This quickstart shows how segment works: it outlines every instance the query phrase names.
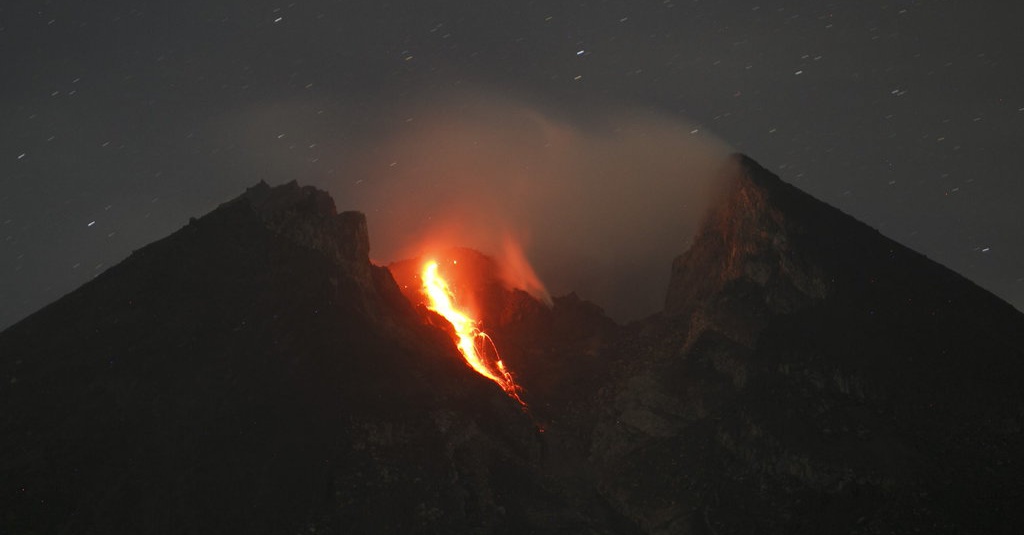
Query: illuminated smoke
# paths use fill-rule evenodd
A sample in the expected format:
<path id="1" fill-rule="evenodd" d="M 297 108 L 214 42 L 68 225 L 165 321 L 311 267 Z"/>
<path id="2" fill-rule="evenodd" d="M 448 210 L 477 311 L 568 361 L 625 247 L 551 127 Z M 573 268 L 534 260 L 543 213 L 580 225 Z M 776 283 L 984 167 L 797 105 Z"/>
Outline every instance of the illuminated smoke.
<path id="1" fill-rule="evenodd" d="M 638 110 L 595 110 L 586 124 L 553 115 L 519 102 L 477 96 L 419 106 L 407 112 L 411 120 L 366 150 L 354 172 L 363 182 L 353 192 L 353 205 L 368 213 L 374 258 L 382 262 L 419 255 L 424 244 L 472 247 L 496 257 L 510 273 L 511 282 L 542 298 L 545 294 L 528 268 L 531 263 L 553 295 L 573 291 L 605 307 L 614 318 L 633 319 L 661 309 L 672 259 L 686 250 L 713 186 L 712 178 L 730 150 L 726 145 L 681 121 Z"/>
<path id="2" fill-rule="evenodd" d="M 329 189 L 341 209 L 359 210 L 368 214 L 373 260 L 380 264 L 421 255 L 427 248 L 472 247 L 498 259 L 507 281 L 544 300 L 546 287 L 554 296 L 572 291 L 603 306 L 616 320 L 635 319 L 661 309 L 672 259 L 687 249 L 713 187 L 712 178 L 731 149 L 686 120 L 648 110 L 608 106 L 578 106 L 571 113 L 547 103 L 536 104 L 490 94 L 464 92 L 442 98 L 424 99 L 400 108 L 333 109 L 334 122 L 348 129 L 335 140 L 308 149 L 317 131 L 327 129 L 305 106 L 280 104 L 262 111 L 250 120 L 252 135 L 271 140 L 263 156 L 254 151 L 253 158 L 266 158 L 264 169 Z M 327 162 L 294 159 L 300 149 L 321 155 Z M 276 139 L 283 132 L 312 132 L 308 140 L 297 133 Z"/>

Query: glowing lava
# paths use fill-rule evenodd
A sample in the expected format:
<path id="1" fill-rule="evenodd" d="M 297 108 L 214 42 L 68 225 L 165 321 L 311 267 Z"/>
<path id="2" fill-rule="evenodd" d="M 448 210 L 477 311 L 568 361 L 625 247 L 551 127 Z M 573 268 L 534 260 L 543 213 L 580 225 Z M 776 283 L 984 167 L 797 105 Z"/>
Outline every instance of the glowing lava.
<path id="1" fill-rule="evenodd" d="M 519 396 L 520 389 L 503 363 L 491 338 L 479 328 L 479 322 L 473 319 L 465 312 L 457 308 L 455 304 L 454 294 L 448 283 L 438 272 L 438 262 L 430 260 L 425 264 L 422 271 L 423 291 L 428 300 L 427 308 L 439 314 L 452 324 L 458 338 L 457 346 L 468 364 L 477 372 L 498 384 L 509 395 L 525 407 L 526 405 Z"/>

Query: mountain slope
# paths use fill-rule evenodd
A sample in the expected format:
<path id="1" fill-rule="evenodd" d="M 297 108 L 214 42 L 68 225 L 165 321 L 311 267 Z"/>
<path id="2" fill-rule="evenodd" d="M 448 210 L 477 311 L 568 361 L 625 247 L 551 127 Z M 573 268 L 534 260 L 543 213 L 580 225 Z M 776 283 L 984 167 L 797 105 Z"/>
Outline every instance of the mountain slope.
<path id="1" fill-rule="evenodd" d="M 626 369 L 607 405 L 612 408 L 596 430 L 592 458 L 604 475 L 605 496 L 651 533 L 709 532 L 872 533 L 913 530 L 966 533 L 1010 532 L 1024 523 L 1016 504 L 1024 494 L 1023 396 L 1019 386 L 1024 366 L 1024 317 L 1010 306 L 947 269 L 886 238 L 873 229 L 791 187 L 746 157 L 736 157 L 726 173 L 727 186 L 687 253 L 676 259 L 663 317 L 650 321 L 620 345 L 617 356 Z"/>
<path id="2" fill-rule="evenodd" d="M 370 265 L 365 219 L 358 213 L 337 214 L 327 194 L 293 184 L 272 188 L 262 184 L 167 238 L 144 248 L 85 286 L 0 334 L 0 493 L 0 523 L 5 533 L 67 532 L 84 533 L 281 533 L 313 528 L 321 532 L 513 532 L 566 529 L 601 532 L 600 512 L 584 516 L 587 507 L 569 506 L 573 494 L 542 478 L 535 468 L 541 454 L 533 422 L 495 386 L 468 370 L 445 333 L 422 324 L 385 269 Z"/>

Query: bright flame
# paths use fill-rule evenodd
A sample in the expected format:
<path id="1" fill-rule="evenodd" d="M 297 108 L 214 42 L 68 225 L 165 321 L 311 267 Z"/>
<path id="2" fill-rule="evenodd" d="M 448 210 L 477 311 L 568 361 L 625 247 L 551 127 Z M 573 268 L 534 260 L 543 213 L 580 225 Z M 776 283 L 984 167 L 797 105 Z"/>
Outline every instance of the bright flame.
<path id="1" fill-rule="evenodd" d="M 429 302 L 428 309 L 438 313 L 452 324 L 458 339 L 457 346 L 468 364 L 477 372 L 498 384 L 509 395 L 525 407 L 526 405 L 519 396 L 520 388 L 515 382 L 500 357 L 492 339 L 478 327 L 479 322 L 469 317 L 467 313 L 457 308 L 454 301 L 454 294 L 446 280 L 438 273 L 438 262 L 430 260 L 425 264 L 422 272 L 423 290 Z"/>

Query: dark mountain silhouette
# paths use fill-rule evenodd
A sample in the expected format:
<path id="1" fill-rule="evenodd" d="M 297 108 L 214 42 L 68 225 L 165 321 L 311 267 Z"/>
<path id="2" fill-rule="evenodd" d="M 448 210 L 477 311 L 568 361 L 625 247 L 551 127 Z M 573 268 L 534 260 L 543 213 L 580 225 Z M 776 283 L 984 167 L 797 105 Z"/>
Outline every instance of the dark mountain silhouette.
<path id="1" fill-rule="evenodd" d="M 887 533 L 892 532 L 1011 533 L 1024 526 L 1020 505 L 1024 490 L 1024 396 L 1020 387 L 1024 361 L 1024 318 L 1014 308 L 956 274 L 790 186 L 746 157 L 735 157 L 726 188 L 687 252 L 675 261 L 663 315 L 634 329 L 615 354 L 626 370 L 599 404 L 609 410 L 594 432 L 591 457 L 606 497 L 645 531 L 664 533 Z"/>
<path id="2" fill-rule="evenodd" d="M 970 282 L 794 188 L 743 156 L 723 170 L 723 191 L 688 250 L 674 262 L 664 312 L 626 326 L 615 325 L 596 306 L 570 294 L 545 307 L 523 292 L 503 287 L 494 261 L 472 250 L 449 250 L 469 276 L 485 324 L 523 389 L 529 412 L 464 364 L 443 324 L 417 300 L 418 259 L 380 267 L 370 264 L 365 218 L 356 212 L 337 213 L 326 193 L 293 184 L 272 188 L 263 183 L 165 239 L 142 249 L 86 285 L 0 334 L 0 527 L 4 533 L 362 533 L 885 533 L 890 532 L 1011 533 L 1024 527 L 1019 505 L 1024 497 L 1024 397 L 1019 386 L 1024 366 L 1024 316 Z"/>
<path id="3" fill-rule="evenodd" d="M 352 533 L 590 531 L 589 525 L 604 523 L 602 511 L 583 503 L 535 469 L 541 450 L 534 423 L 494 385 L 468 369 L 443 331 L 425 326 L 384 269 L 370 265 L 365 220 L 360 213 L 337 213 L 327 194 L 292 184 L 272 189 L 261 184 L 169 237 L 143 249 L 83 287 L 0 335 L 0 362 L 4 375 L 0 399 L 1 524 L 5 533 L 246 533 L 317 532 Z"/>

